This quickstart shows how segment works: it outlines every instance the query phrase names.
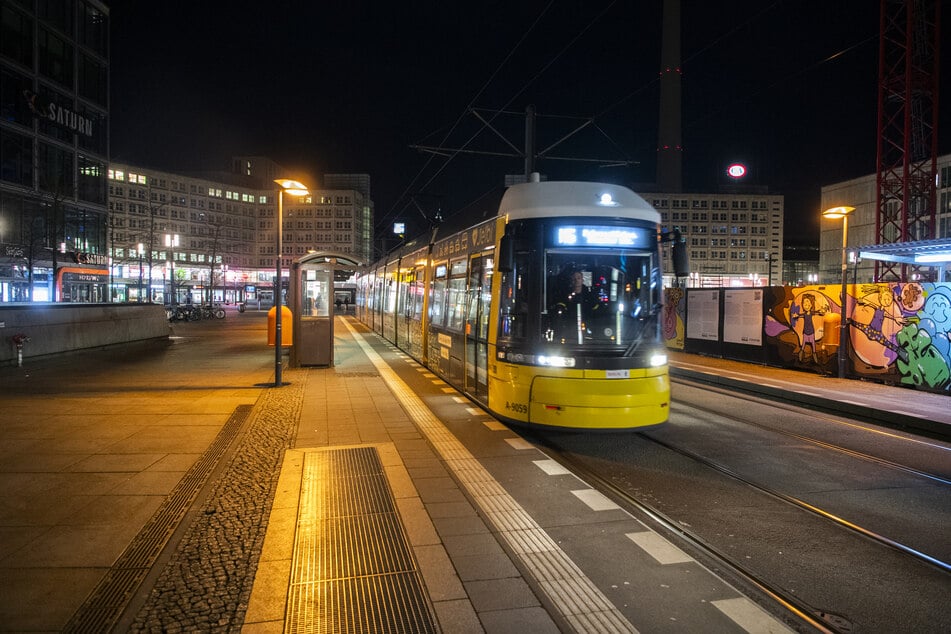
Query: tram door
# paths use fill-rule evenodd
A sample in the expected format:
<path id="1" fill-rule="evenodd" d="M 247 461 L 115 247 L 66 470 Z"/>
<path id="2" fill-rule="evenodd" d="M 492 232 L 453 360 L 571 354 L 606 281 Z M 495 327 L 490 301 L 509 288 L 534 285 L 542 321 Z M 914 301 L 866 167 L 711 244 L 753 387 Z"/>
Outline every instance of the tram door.
<path id="1" fill-rule="evenodd" d="M 494 258 L 477 254 L 470 259 L 466 322 L 465 326 L 466 346 L 466 362 L 465 391 L 479 401 L 487 403 L 487 357 L 488 349 L 487 340 L 491 294 L 491 278 Z"/>

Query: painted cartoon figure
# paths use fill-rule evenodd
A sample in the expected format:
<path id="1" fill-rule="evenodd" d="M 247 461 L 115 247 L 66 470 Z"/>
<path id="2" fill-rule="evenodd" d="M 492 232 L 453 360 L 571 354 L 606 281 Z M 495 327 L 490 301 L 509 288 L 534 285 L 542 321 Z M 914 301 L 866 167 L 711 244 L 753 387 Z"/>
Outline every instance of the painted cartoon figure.
<path id="1" fill-rule="evenodd" d="M 925 293 L 920 283 L 914 282 L 910 282 L 896 287 L 894 292 L 898 297 L 903 316 L 914 317 L 923 308 L 925 301 Z"/>
<path id="2" fill-rule="evenodd" d="M 932 345 L 936 348 L 944 360 L 946 365 L 951 366 L 951 338 L 948 337 L 951 330 L 951 289 L 942 286 L 932 288 L 925 301 L 920 313 L 919 328 L 930 336 Z"/>
<path id="3" fill-rule="evenodd" d="M 893 289 L 887 285 L 867 285 L 862 288 L 864 294 L 857 301 L 850 322 L 853 327 L 851 341 L 856 355 L 870 366 L 884 368 L 889 366 L 899 358 L 907 362 L 907 352 L 898 344 L 897 335 L 906 323 L 900 305 L 896 303 Z"/>
<path id="4" fill-rule="evenodd" d="M 800 346 L 798 353 L 798 359 L 800 363 L 805 362 L 806 346 L 810 348 L 811 361 L 818 365 L 819 361 L 817 353 L 817 340 L 821 339 L 823 335 L 822 327 L 825 310 L 817 309 L 815 294 L 806 292 L 799 296 L 799 305 L 793 303 L 790 309 L 790 323 L 793 329 L 799 334 Z"/>
<path id="5" fill-rule="evenodd" d="M 665 289 L 665 299 L 663 308 L 662 319 L 663 335 L 669 346 L 672 342 L 674 348 L 683 349 L 684 326 L 682 319 L 678 312 L 678 308 L 684 296 L 684 289 L 676 287 L 670 287 Z"/>

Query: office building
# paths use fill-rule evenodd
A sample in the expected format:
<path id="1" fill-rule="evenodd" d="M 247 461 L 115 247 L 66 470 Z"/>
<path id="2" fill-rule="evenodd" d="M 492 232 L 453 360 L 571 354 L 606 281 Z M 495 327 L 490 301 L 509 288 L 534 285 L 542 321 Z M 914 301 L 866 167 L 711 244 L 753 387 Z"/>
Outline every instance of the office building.
<path id="1" fill-rule="evenodd" d="M 232 171 L 186 175 L 115 163 L 109 169 L 109 190 L 111 278 L 113 301 L 151 301 L 168 303 L 221 301 L 226 302 L 250 301 L 270 304 L 273 300 L 277 234 L 277 188 L 272 179 L 285 173 L 278 165 L 263 157 L 236 157 L 232 162 Z M 369 197 L 369 175 L 326 175 L 324 188 L 310 187 L 311 194 L 303 197 L 284 196 L 282 267 L 286 275 L 293 261 L 313 251 L 325 251 L 347 255 L 359 261 L 369 261 L 372 247 L 373 204 Z M 346 185 L 359 185 L 360 189 L 349 189 Z"/>
<path id="2" fill-rule="evenodd" d="M 22 0 L 0 4 L 0 229 L 0 302 L 65 300 L 74 301 L 107 301 L 107 295 L 73 296 L 71 292 L 106 292 L 103 284 L 71 286 L 77 278 L 106 279 L 108 271 L 107 169 L 109 161 L 109 9 L 98 0 L 77 0 L 54 2 Z"/>

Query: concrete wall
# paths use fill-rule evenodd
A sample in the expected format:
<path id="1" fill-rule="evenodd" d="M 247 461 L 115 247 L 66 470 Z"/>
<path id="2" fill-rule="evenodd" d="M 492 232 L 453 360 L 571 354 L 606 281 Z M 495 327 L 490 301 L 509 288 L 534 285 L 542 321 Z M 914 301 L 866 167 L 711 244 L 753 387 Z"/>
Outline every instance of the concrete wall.
<path id="1" fill-rule="evenodd" d="M 13 339 L 19 333 L 29 337 L 30 341 L 24 344 L 22 350 L 24 358 L 153 339 L 167 338 L 171 332 L 164 306 L 151 304 L 44 304 L 0 306 L 0 365 L 16 364 L 17 354 Z"/>

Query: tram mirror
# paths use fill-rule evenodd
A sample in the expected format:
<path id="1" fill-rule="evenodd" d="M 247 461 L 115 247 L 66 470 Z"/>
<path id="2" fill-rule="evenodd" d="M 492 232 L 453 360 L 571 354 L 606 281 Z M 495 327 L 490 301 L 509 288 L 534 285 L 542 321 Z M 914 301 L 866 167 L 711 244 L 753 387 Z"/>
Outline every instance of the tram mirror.
<path id="1" fill-rule="evenodd" d="M 498 259 L 496 267 L 499 272 L 505 273 L 513 271 L 514 265 L 514 249 L 513 240 L 510 235 L 503 235 L 500 240 Z"/>

